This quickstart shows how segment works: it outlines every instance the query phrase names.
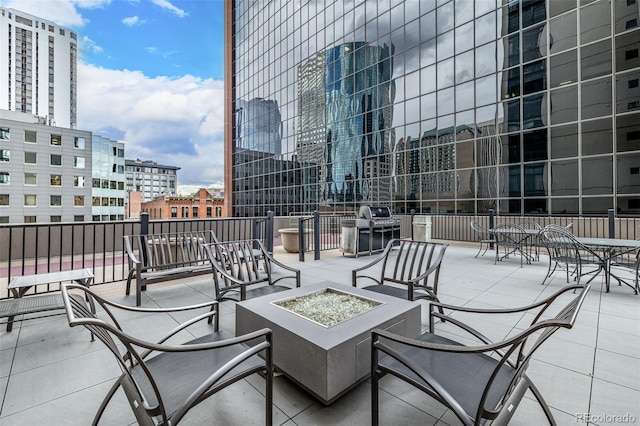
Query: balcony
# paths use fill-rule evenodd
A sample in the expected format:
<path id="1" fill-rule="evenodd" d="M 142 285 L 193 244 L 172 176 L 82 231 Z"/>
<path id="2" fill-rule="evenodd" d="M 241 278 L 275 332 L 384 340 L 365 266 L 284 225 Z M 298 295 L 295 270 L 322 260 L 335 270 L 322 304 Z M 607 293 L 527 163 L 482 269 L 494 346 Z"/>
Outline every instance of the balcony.
<path id="1" fill-rule="evenodd" d="M 562 425 L 582 423 L 588 413 L 606 423 L 607 416 L 625 416 L 631 424 L 640 420 L 640 297 L 633 294 L 628 287 L 614 285 L 610 293 L 604 293 L 604 279 L 600 276 L 594 280 L 573 330 L 559 330 L 532 360 L 528 373 L 548 402 L 558 423 Z M 113 358 L 99 341 L 91 342 L 87 330 L 69 327 L 63 315 L 16 323 L 11 333 L 4 332 L 4 324 L 0 323 L 0 389 L 2 393 L 0 423 L 15 425 L 57 424 L 85 425 L 90 423 L 103 397 L 120 372 Z M 474 258 L 478 248 L 463 242 L 452 242 L 445 256 L 441 272 L 439 294 L 442 302 L 460 305 L 502 307 L 525 306 L 565 285 L 564 272 L 560 272 L 545 286 L 540 285 L 547 270 L 546 257 L 522 268 L 518 259 L 507 259 L 495 265 L 491 255 Z M 365 381 L 328 406 L 322 404 L 284 376 L 276 376 L 274 387 L 274 425 L 299 425 L 338 424 L 359 425 L 370 424 L 370 383 Z M 183 424 L 263 424 L 264 400 L 264 379 L 255 375 L 226 389 L 190 411 Z M 424 425 L 457 425 L 459 421 L 441 405 L 390 376 L 381 381 L 381 424 Z M 350 286 L 352 269 L 371 261 L 372 257 L 343 257 L 339 250 L 323 250 L 320 260 L 300 262 L 297 254 L 289 254 L 277 245 L 274 250 L 275 258 L 302 270 L 302 286 L 327 280 L 328 270 L 333 281 Z M 198 279 L 150 286 L 143 296 L 143 306 L 176 306 L 212 300 L 213 280 L 202 276 Z M 135 424 L 135 419 L 123 395 L 118 392 L 103 416 L 102 424 Z M 512 425 L 546 424 L 542 411 L 529 393 L 512 418 Z M 176 319 L 168 316 L 125 318 L 128 323 L 152 336 L 177 324 Z M 92 287 L 107 298 L 134 306 L 135 296 L 124 296 L 124 281 L 116 280 Z M 222 302 L 221 328 L 233 332 L 235 328 L 235 303 Z M 491 324 L 492 338 L 503 338 L 511 333 L 515 324 L 506 322 Z M 422 328 L 426 329 L 426 307 L 422 306 Z"/>

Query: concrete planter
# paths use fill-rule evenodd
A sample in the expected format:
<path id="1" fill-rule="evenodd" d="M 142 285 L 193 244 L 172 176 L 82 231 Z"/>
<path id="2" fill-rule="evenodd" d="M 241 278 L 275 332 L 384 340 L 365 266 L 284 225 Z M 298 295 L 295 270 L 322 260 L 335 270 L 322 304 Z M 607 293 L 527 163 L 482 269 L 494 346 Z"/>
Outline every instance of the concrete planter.
<path id="1" fill-rule="evenodd" d="M 294 253 L 299 253 L 299 230 L 296 228 L 284 228 L 277 231 L 280 233 L 282 239 L 283 247 L 287 252 Z M 304 251 L 308 251 L 311 238 L 312 232 L 307 230 L 305 233 L 305 246 Z"/>

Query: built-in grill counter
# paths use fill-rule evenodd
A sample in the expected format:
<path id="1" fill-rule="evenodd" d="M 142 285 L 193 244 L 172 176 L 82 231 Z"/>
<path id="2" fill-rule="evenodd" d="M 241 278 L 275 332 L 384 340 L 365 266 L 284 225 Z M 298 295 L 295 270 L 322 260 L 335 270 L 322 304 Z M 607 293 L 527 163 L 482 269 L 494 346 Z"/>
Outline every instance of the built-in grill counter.
<path id="1" fill-rule="evenodd" d="M 400 238 L 400 222 L 391 216 L 391 211 L 389 207 L 382 207 L 362 206 L 359 210 L 357 219 L 341 220 L 341 226 L 342 230 L 341 241 L 343 255 L 349 255 L 356 256 L 364 254 L 369 255 L 373 253 L 382 251 L 390 240 L 394 238 Z"/>

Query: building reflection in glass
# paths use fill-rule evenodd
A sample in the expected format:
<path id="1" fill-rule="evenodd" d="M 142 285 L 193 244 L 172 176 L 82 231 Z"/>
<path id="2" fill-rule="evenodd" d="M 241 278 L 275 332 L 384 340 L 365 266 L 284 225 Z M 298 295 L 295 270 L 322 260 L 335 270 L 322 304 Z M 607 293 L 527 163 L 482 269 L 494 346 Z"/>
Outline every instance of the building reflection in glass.
<path id="1" fill-rule="evenodd" d="M 261 155 L 244 163 L 233 160 L 234 188 L 245 202 L 233 212 L 299 211 L 352 209 L 363 203 L 390 203 L 395 211 L 485 213 L 491 209 L 504 214 L 597 214 L 613 207 L 621 214 L 640 214 L 640 10 L 636 1 L 547 1 L 543 0 L 423 1 L 343 1 L 321 0 L 309 2 L 230 0 L 234 17 L 232 98 L 239 99 L 268 99 L 277 104 L 280 117 L 271 115 L 268 135 L 280 131 L 281 163 L 265 164 Z M 234 147 L 275 155 L 272 142 L 247 141 L 242 129 L 234 129 Z M 249 182 L 262 181 L 260 196 Z"/>

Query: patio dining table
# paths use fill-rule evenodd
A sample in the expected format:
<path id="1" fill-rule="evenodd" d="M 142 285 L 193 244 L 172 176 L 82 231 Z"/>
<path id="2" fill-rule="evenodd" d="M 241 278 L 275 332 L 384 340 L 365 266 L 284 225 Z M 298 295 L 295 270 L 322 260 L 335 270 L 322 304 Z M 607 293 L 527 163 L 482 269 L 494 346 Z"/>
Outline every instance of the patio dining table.
<path id="1" fill-rule="evenodd" d="M 633 286 L 621 278 L 611 272 L 611 260 L 616 257 L 630 252 L 635 250 L 640 249 L 640 240 L 621 239 L 611 238 L 591 238 L 577 237 L 576 240 L 582 244 L 603 253 L 603 258 L 605 261 L 603 267 L 605 274 L 605 282 L 606 292 L 610 292 L 610 285 L 611 277 L 615 278 L 619 283 L 623 283 L 632 288 L 635 294 L 638 294 L 638 290 Z"/>
<path id="2" fill-rule="evenodd" d="M 499 225 L 489 231 L 496 241 L 496 259 L 501 260 L 517 251 L 526 259 L 526 263 L 530 264 L 532 260 L 537 260 L 539 256 L 533 256 L 528 252 L 527 248 L 537 245 L 540 231 L 536 229 L 529 229 L 518 226 Z M 507 245 L 511 246 L 512 250 L 510 252 L 508 249 L 502 257 L 499 256 L 500 240 L 506 241 Z"/>

